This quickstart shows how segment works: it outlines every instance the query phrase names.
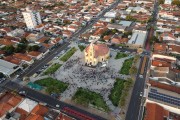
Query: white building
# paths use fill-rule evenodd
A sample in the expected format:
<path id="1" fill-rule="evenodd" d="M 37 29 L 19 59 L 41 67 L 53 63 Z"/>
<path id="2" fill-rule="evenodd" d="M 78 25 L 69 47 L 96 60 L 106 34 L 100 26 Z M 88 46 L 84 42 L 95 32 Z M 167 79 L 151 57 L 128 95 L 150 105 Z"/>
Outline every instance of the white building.
<path id="1" fill-rule="evenodd" d="M 0 72 L 7 76 L 8 77 L 9 77 L 18 70 L 21 69 L 20 67 L 15 64 L 9 62 L 4 60 L 0 59 Z"/>
<path id="2" fill-rule="evenodd" d="M 172 0 L 165 0 L 164 3 L 165 4 L 171 4 L 172 2 Z"/>
<path id="3" fill-rule="evenodd" d="M 41 18 L 39 12 L 35 11 L 29 9 L 29 7 L 27 7 L 25 12 L 22 12 L 26 25 L 28 29 L 33 29 L 38 25 L 42 24 Z"/>
<path id="4" fill-rule="evenodd" d="M 131 38 L 128 42 L 128 46 L 131 48 L 143 48 L 147 37 L 147 32 L 134 32 Z"/>

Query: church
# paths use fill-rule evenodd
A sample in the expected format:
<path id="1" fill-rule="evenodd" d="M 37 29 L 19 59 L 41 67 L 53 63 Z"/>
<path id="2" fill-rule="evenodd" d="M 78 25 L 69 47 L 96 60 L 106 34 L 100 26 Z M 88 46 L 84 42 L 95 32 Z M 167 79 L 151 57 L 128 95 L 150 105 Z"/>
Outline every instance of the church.
<path id="1" fill-rule="evenodd" d="M 102 62 L 100 63 L 104 62 L 108 60 L 110 56 L 110 50 L 106 44 L 96 44 L 92 43 L 86 47 L 84 51 L 85 57 L 85 61 L 86 65 L 91 66 L 95 66 L 99 63 L 97 62 Z"/>

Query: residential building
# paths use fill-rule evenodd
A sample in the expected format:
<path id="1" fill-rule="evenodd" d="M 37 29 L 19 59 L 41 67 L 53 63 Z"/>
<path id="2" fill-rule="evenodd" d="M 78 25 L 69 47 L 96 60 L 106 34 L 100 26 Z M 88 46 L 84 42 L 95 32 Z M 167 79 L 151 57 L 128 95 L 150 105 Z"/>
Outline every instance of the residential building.
<path id="1" fill-rule="evenodd" d="M 35 26 L 42 24 L 40 13 L 36 11 L 31 10 L 29 9 L 31 8 L 27 7 L 25 12 L 22 12 L 24 18 L 27 28 L 31 30 L 35 28 L 37 27 Z"/>

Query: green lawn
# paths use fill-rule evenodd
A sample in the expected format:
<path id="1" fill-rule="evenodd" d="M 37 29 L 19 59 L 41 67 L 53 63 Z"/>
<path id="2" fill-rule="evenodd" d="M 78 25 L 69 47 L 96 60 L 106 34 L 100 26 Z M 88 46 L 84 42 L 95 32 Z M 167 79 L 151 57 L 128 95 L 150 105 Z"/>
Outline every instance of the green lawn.
<path id="1" fill-rule="evenodd" d="M 68 86 L 68 84 L 52 78 L 48 77 L 49 78 L 45 78 L 40 80 L 35 81 L 34 83 L 44 87 L 46 87 L 46 92 L 50 94 L 53 93 L 61 93 L 66 90 L 66 89 Z"/>
<path id="2" fill-rule="evenodd" d="M 118 52 L 115 58 L 116 59 L 120 59 L 128 56 L 128 55 L 124 53 Z"/>
<path id="3" fill-rule="evenodd" d="M 81 104 L 85 106 L 89 106 L 87 105 L 91 104 L 95 106 L 100 109 L 103 109 L 105 111 L 109 111 L 109 109 L 104 100 L 103 101 L 103 97 L 99 94 L 88 90 L 87 89 L 79 88 L 75 94 L 72 99 L 76 102 L 76 103 Z"/>
<path id="4" fill-rule="evenodd" d="M 129 75 L 129 71 L 132 65 L 133 61 L 134 58 L 130 58 L 130 59 L 125 60 L 123 65 L 120 71 L 120 75 L 121 74 Z"/>
<path id="5" fill-rule="evenodd" d="M 119 101 L 124 87 L 125 80 L 124 80 L 117 78 L 115 83 L 114 84 L 114 88 L 111 90 L 111 94 L 109 95 L 109 99 L 112 101 L 113 105 L 118 106 L 119 105 Z"/>
<path id="6" fill-rule="evenodd" d="M 64 56 L 59 59 L 64 62 L 65 62 L 75 53 L 77 49 L 74 47 L 70 49 Z"/>
<path id="7" fill-rule="evenodd" d="M 81 52 L 86 48 L 86 46 L 80 45 L 78 45 L 79 48 Z"/>
<path id="8" fill-rule="evenodd" d="M 59 69 L 62 65 L 63 64 L 54 63 L 56 64 L 54 64 L 50 67 L 44 72 L 45 75 L 52 74 Z"/>

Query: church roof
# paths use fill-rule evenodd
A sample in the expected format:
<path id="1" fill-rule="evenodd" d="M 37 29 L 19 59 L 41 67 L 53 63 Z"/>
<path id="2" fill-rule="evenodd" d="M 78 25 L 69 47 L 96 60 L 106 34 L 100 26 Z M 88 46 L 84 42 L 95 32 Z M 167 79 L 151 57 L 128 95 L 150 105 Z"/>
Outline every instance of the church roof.
<path id="1" fill-rule="evenodd" d="M 109 49 L 107 45 L 105 44 L 94 44 L 92 43 L 86 47 L 85 52 L 87 52 L 88 53 L 90 49 L 91 46 L 91 44 L 94 49 L 94 53 L 95 53 L 94 57 L 97 58 L 97 57 L 106 55 L 109 51 Z"/>

